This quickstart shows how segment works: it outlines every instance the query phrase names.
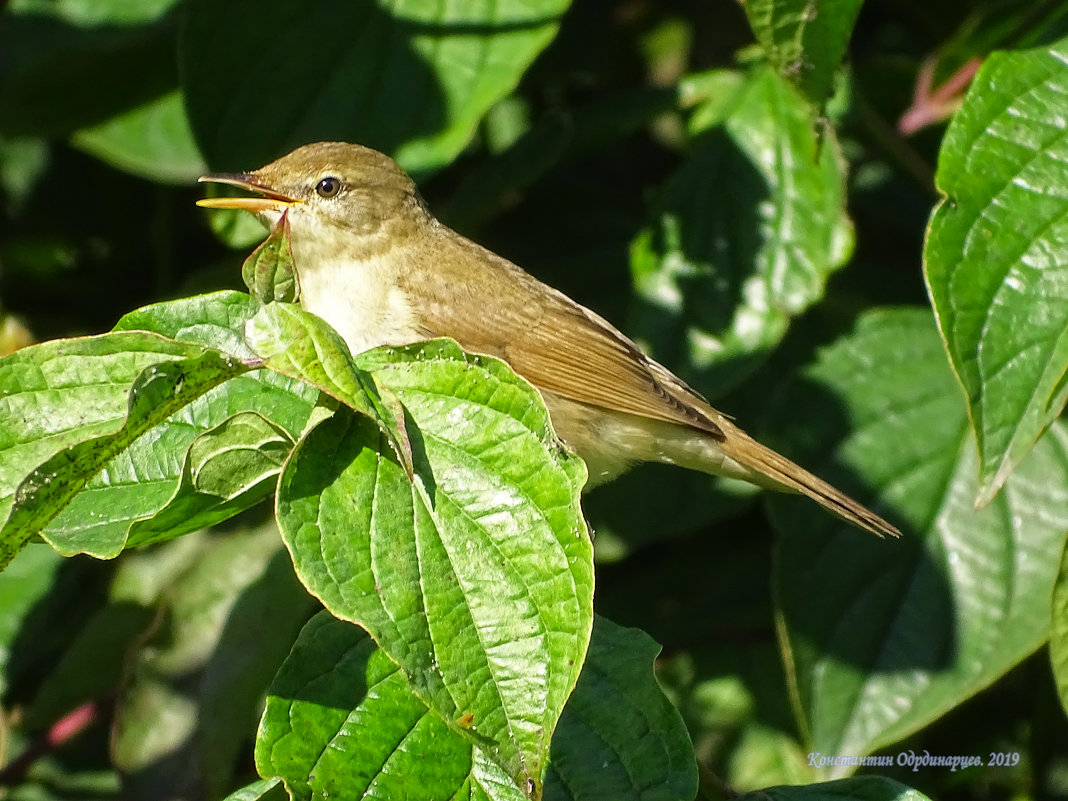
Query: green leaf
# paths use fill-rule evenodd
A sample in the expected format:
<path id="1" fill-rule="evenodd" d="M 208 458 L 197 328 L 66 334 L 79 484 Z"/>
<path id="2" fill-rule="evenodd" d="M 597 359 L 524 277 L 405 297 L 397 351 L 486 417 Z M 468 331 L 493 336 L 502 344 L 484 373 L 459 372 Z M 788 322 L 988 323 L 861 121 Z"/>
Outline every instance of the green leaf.
<path id="1" fill-rule="evenodd" d="M 248 369 L 215 351 L 145 333 L 127 332 L 75 340 L 60 340 L 21 350 L 0 361 L 0 398 L 5 424 L 2 432 L 3 464 L 0 468 L 0 508 L 7 520 L 0 532 L 0 563 L 6 564 L 29 539 L 51 523 L 99 471 L 140 436 L 208 390 Z"/>
<path id="2" fill-rule="evenodd" d="M 75 132 L 70 140 L 74 146 L 117 168 L 138 176 L 165 183 L 188 184 L 206 172 L 206 166 L 193 138 L 180 91 L 174 90 L 152 101 L 92 126 Z"/>
<path id="3" fill-rule="evenodd" d="M 401 669 L 386 656 L 361 629 L 322 613 L 308 623 L 270 689 L 257 740 L 256 757 L 260 774 L 281 776 L 295 799 L 323 798 L 418 797 L 427 799 L 478 798 L 512 801 L 526 797 L 472 744 L 449 727 L 412 693 Z M 563 713 L 554 738 L 543 798 L 547 801 L 611 799 L 692 798 L 696 791 L 696 766 L 684 725 L 653 676 L 652 661 L 659 649 L 645 634 L 597 618 L 584 671 Z"/>
<path id="4" fill-rule="evenodd" d="M 176 497 L 186 450 L 196 437 L 241 411 L 258 412 L 294 440 L 307 423 L 318 393 L 302 383 L 265 370 L 242 376 L 249 368 L 215 347 L 241 358 L 254 358 L 239 332 L 256 305 L 246 294 L 218 293 L 146 307 L 124 317 L 113 334 L 92 338 L 58 341 L 26 349 L 0 361 L 0 400 L 7 425 L 0 430 L 0 504 L 6 513 L 21 482 L 25 496 L 5 530 L 11 548 L 46 525 L 48 540 L 63 553 L 85 552 L 111 557 L 125 546 L 130 526 L 137 520 L 150 518 Z M 183 525 L 166 533 L 171 537 L 238 511 L 262 497 L 263 486 L 260 496 L 225 497 L 207 517 L 172 515 L 170 520 Z M 258 485 L 264 479 L 263 471 L 245 476 Z M 154 329 L 183 343 L 137 329 Z M 157 520 L 151 539 L 164 535 Z M 30 473 L 50 480 L 39 483 Z"/>
<path id="5" fill-rule="evenodd" d="M 271 229 L 268 236 L 245 261 L 242 267 L 242 278 L 252 297 L 265 304 L 277 301 L 289 303 L 295 303 L 299 294 L 298 281 L 291 244 L 289 223 L 287 213 L 283 212 L 279 220 Z"/>
<path id="6" fill-rule="evenodd" d="M 239 412 L 200 434 L 189 444 L 178 488 L 164 507 L 147 519 L 137 520 L 130 525 L 125 547 L 136 547 L 160 541 L 217 524 L 254 505 L 272 494 L 283 463 L 295 443 L 286 430 L 254 412 Z"/>
<path id="7" fill-rule="evenodd" d="M 693 123 L 694 141 L 689 158 L 665 187 L 656 224 L 642 233 L 632 247 L 632 272 L 642 305 L 635 318 L 636 331 L 662 361 L 681 368 L 681 376 L 694 385 L 723 393 L 754 368 L 782 339 L 792 318 L 823 297 L 826 279 L 844 264 L 852 249 L 852 230 L 844 209 L 843 166 L 835 141 L 829 137 L 818 145 L 804 102 L 792 87 L 769 70 L 759 70 L 727 97 L 717 97 L 697 109 Z"/>
<path id="8" fill-rule="evenodd" d="M 78 442 L 120 428 L 126 416 L 130 386 L 143 370 L 155 364 L 200 355 L 204 350 L 193 345 L 172 342 L 151 334 L 125 333 L 75 340 L 58 340 L 23 349 L 0 360 L 0 454 L 0 495 L 6 513 L 16 488 L 26 474 L 50 457 Z"/>
<path id="9" fill-rule="evenodd" d="M 224 351 L 242 359 L 250 360 L 257 357 L 244 340 L 243 331 L 245 325 L 259 309 L 259 304 L 247 294 L 234 291 L 221 291 L 213 293 L 149 305 L 124 315 L 114 327 L 115 331 L 141 330 L 154 332 L 169 338 L 198 344 Z"/>
<path id="10" fill-rule="evenodd" d="M 0 48 L 6 60 L 0 76 L 0 105 L 4 110 L 0 123 L 3 134 L 61 136 L 98 124 L 155 100 L 178 85 L 177 70 L 173 54 L 177 32 L 176 18 L 164 12 L 177 1 L 142 3 L 62 3 L 16 2 L 5 12 L 0 31 Z"/>
<path id="11" fill-rule="evenodd" d="M 779 421 L 805 433 L 813 459 L 802 460 L 862 500 L 878 492 L 887 517 L 901 522 L 907 538 L 892 542 L 866 538 L 808 505 L 787 497 L 775 498 L 772 508 L 777 525 L 787 533 L 780 545 L 775 578 L 781 642 L 809 749 L 826 754 L 862 755 L 902 739 L 996 680 L 1046 640 L 1050 626 L 1049 602 L 1058 564 L 1048 555 L 1061 552 L 1068 529 L 1068 426 L 1054 426 L 995 502 L 981 512 L 973 508 L 976 457 L 957 389 L 928 314 L 915 310 L 876 312 L 861 318 L 854 333 L 830 346 L 777 403 Z M 834 462 L 821 470 L 817 453 Z M 832 775 L 851 770 L 839 765 Z"/>
<path id="12" fill-rule="evenodd" d="M 135 522 L 150 521 L 137 531 L 139 542 L 177 536 L 193 530 L 208 520 L 216 522 L 257 502 L 270 487 L 259 487 L 259 492 L 240 495 L 228 502 L 220 498 L 189 499 L 178 491 L 184 467 L 183 456 L 198 436 L 240 412 L 257 412 L 295 438 L 312 415 L 315 391 L 264 369 L 229 380 L 138 439 L 93 479 L 47 530 L 47 540 L 65 554 L 84 552 L 107 559 L 129 545 Z M 165 513 L 165 519 L 181 527 L 163 531 L 164 520 L 149 520 L 175 499 L 189 501 L 207 517 L 183 518 L 172 508 Z M 277 433 L 264 440 L 266 449 L 277 452 L 281 442 Z M 250 465 L 252 480 L 258 468 Z M 271 461 L 271 453 L 259 457 Z"/>
<path id="13" fill-rule="evenodd" d="M 136 441 L 209 391 L 245 372 L 247 368 L 229 357 L 210 350 L 195 358 L 149 366 L 137 377 L 129 391 L 129 412 L 123 426 L 115 433 L 80 442 L 36 468 L 18 487 L 11 516 L 5 527 L 13 536 L 28 537 L 41 531 L 48 542 L 66 555 L 83 552 L 105 557 L 115 556 L 123 546 L 131 508 L 120 500 L 124 489 L 142 484 L 142 477 L 125 473 L 121 468 L 131 466 L 129 451 Z M 171 443 L 165 438 L 159 450 L 166 451 Z M 98 495 L 101 490 L 107 493 L 106 500 Z M 117 488 L 119 492 L 107 492 L 107 488 Z"/>
<path id="14" fill-rule="evenodd" d="M 244 168 L 258 166 L 299 145 L 318 140 L 353 140 L 392 154 L 409 171 L 428 171 L 450 162 L 469 141 L 481 116 L 497 101 L 512 91 L 536 55 L 553 39 L 567 0 L 504 0 L 498 3 L 450 6 L 418 0 L 400 0 L 386 5 L 330 0 L 300 7 L 281 0 L 243 0 L 222 6 L 209 0 L 189 2 L 182 46 L 185 67 L 184 82 L 193 129 L 210 162 Z M 294 47 L 293 42 L 316 42 L 314 47 Z"/>
<path id="15" fill-rule="evenodd" d="M 929 801 L 928 796 L 903 784 L 882 776 L 864 776 L 803 786 L 784 786 L 768 788 L 738 797 L 738 801 Z"/>
<path id="16" fill-rule="evenodd" d="M 853 28 L 863 0 L 835 0 L 815 4 L 808 0 L 747 0 L 743 6 L 750 24 L 768 59 L 780 74 L 797 85 L 815 106 L 822 107 L 830 95 L 835 74 L 846 51 Z"/>
<path id="17" fill-rule="evenodd" d="M 497 360 L 466 355 L 451 341 L 440 340 L 400 349 L 382 349 L 361 355 L 361 364 L 373 370 L 376 382 L 398 395 L 408 419 L 415 470 L 412 480 L 387 449 L 381 431 L 369 419 L 340 412 L 307 434 L 294 451 L 280 479 L 277 505 L 280 524 L 301 580 L 338 617 L 359 622 L 404 670 L 421 698 L 470 740 L 491 749 L 487 752 L 521 786 L 539 782 L 555 723 L 580 670 L 592 621 L 592 549 L 577 501 L 586 474 L 580 461 L 558 447 L 538 393 Z M 471 715 L 470 726 L 457 724 Z"/>
<path id="18" fill-rule="evenodd" d="M 296 801 L 320 798 L 406 797 L 417 793 L 427 799 L 448 799 L 470 778 L 472 744 L 455 734 L 412 693 L 400 667 L 386 656 L 363 630 L 323 612 L 312 619 L 305 627 L 270 688 L 256 743 L 256 763 L 261 776 L 279 775 Z"/>
<path id="19" fill-rule="evenodd" d="M 143 457 L 170 468 L 153 479 L 160 482 L 159 493 L 152 492 L 129 528 L 126 546 L 131 547 L 169 538 L 220 522 L 266 497 L 273 489 L 273 479 L 297 435 L 307 423 L 317 392 L 306 384 L 268 371 L 259 371 L 228 383 L 226 390 L 183 421 L 171 420 L 171 454 L 162 454 L 153 442 Z M 256 358 L 240 331 L 260 306 L 248 294 L 233 292 L 221 292 L 148 306 L 126 315 L 117 323 L 116 329 L 143 329 L 225 350 L 250 360 Z M 151 472 L 142 465 L 137 474 L 145 480 Z M 210 483 L 213 473 L 221 478 L 225 485 Z M 189 449 L 183 464 L 175 457 Z"/>
<path id="20" fill-rule="evenodd" d="M 1068 258 L 1064 244 L 1068 236 L 1068 187 L 1063 166 L 1068 159 L 1068 143 L 1062 122 L 1048 111 L 1061 105 L 1068 90 L 1068 39 L 1049 47 L 990 56 L 976 77 L 964 103 L 949 127 L 940 153 L 937 184 L 945 196 L 931 218 L 924 255 L 927 284 L 950 359 L 966 395 L 980 453 L 978 504 L 987 503 L 1063 408 L 1068 397 Z"/>
<path id="21" fill-rule="evenodd" d="M 279 373 L 299 379 L 315 387 L 355 410 L 371 417 L 375 417 L 375 410 L 367 395 L 375 392 L 374 383 L 366 373 L 355 366 L 344 340 L 325 322 L 292 303 L 269 303 L 261 308 L 250 321 L 246 329 L 247 341 L 267 367 Z"/>
<path id="22" fill-rule="evenodd" d="M 598 616 L 584 668 L 553 737 L 549 769 L 545 783 L 545 799 L 555 799 L 692 799 L 697 791 L 697 769 L 693 748 L 679 712 L 662 692 L 652 668 L 661 647 L 640 630 L 621 627 Z"/>
<path id="23" fill-rule="evenodd" d="M 375 420 L 410 476 L 413 470 L 411 446 L 405 426 L 403 410 L 389 388 L 376 385 L 371 376 L 354 364 L 344 340 L 323 320 L 290 303 L 269 303 L 261 309 L 246 327 L 247 340 L 266 366 L 282 374 L 296 378 L 318 389 L 356 411 Z"/>

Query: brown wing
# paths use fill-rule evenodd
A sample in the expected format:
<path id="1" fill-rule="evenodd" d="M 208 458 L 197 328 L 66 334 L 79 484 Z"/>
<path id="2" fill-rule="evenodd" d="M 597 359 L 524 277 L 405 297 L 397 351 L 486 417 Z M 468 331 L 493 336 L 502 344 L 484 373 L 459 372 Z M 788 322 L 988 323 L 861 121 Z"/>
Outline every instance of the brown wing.
<path id="1" fill-rule="evenodd" d="M 637 345 L 602 318 L 503 259 L 447 230 L 452 236 L 433 253 L 440 267 L 433 272 L 440 279 L 432 288 L 410 285 L 405 290 L 417 296 L 426 336 L 450 336 L 468 350 L 498 356 L 535 386 L 583 403 L 693 427 L 721 436 L 714 412 L 702 398 L 669 371 L 640 352 Z M 475 314 L 457 314 L 456 309 L 477 309 Z"/>
<path id="2" fill-rule="evenodd" d="M 436 276 L 433 288 L 410 282 L 403 289 L 415 297 L 423 322 L 422 336 L 451 336 L 467 350 L 501 357 L 535 386 L 587 404 L 697 428 L 716 438 L 723 453 L 739 464 L 771 479 L 774 485 L 804 493 L 842 517 L 877 534 L 901 535 L 897 528 L 784 457 L 751 439 L 665 368 L 642 354 L 635 344 L 606 321 L 493 254 L 442 227 L 443 240 L 412 257 L 435 260 L 433 271 L 411 271 Z M 457 314 L 455 309 L 474 309 L 473 313 Z"/>

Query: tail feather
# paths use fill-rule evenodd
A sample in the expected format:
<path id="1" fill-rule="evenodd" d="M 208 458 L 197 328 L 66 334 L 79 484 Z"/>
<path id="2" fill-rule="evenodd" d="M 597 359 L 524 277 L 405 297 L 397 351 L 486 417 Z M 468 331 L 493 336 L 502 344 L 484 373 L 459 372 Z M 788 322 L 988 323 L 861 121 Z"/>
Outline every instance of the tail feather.
<path id="1" fill-rule="evenodd" d="M 718 444 L 724 454 L 748 469 L 754 470 L 786 488 L 802 493 L 849 522 L 880 536 L 901 537 L 899 529 L 828 483 L 807 471 L 780 454 L 762 445 L 738 429 L 726 432 L 726 439 Z"/>

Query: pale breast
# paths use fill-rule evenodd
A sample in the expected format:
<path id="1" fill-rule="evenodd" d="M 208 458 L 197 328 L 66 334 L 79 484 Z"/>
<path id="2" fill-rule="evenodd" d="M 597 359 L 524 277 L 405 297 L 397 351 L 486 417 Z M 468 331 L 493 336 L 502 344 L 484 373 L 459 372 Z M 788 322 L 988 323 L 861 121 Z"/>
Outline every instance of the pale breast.
<path id="1" fill-rule="evenodd" d="M 297 256 L 301 306 L 328 322 L 340 334 L 354 354 L 382 345 L 401 345 L 420 340 L 415 313 L 407 294 L 391 279 L 385 266 L 379 259 L 303 259 Z"/>

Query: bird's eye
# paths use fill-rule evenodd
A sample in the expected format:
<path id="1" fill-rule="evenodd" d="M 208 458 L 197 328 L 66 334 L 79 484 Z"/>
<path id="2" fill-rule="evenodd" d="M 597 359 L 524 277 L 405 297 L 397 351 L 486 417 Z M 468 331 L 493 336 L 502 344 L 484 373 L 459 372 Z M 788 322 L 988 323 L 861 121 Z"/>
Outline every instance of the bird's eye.
<path id="1" fill-rule="evenodd" d="M 329 176 L 321 179 L 316 185 L 315 190 L 320 197 L 327 198 L 332 198 L 339 194 L 343 184 L 339 178 Z"/>

